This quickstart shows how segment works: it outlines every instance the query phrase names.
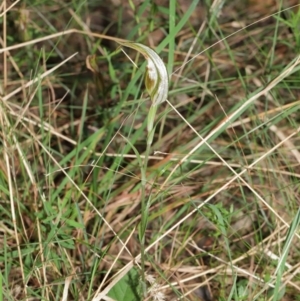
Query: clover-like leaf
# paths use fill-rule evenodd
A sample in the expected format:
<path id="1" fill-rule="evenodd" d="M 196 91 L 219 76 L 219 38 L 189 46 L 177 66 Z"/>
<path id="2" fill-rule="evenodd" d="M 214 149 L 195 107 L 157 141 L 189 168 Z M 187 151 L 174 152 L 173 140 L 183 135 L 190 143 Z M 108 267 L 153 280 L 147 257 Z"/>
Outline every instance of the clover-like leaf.
<path id="1" fill-rule="evenodd" d="M 167 99 L 168 91 L 168 74 L 165 66 L 163 62 L 157 53 L 149 47 L 139 43 L 131 42 L 117 42 L 124 46 L 134 49 L 139 52 L 144 56 L 147 61 L 147 70 L 145 76 L 145 83 L 147 91 L 149 94 L 153 104 L 155 106 L 159 105 Z"/>

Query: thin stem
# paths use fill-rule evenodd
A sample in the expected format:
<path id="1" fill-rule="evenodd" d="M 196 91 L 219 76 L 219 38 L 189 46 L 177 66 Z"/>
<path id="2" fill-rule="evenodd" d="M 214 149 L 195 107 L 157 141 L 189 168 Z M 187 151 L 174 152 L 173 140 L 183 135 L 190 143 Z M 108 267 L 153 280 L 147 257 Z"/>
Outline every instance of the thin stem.
<path id="1" fill-rule="evenodd" d="M 140 233 L 141 253 L 141 268 L 142 288 L 142 292 L 144 299 L 146 296 L 146 291 L 147 293 L 145 278 L 145 227 L 144 227 L 146 220 L 145 222 L 145 217 L 146 199 L 145 201 L 146 193 L 146 179 L 144 176 L 146 171 L 146 167 L 143 172 L 142 175 L 142 191 L 141 200 L 141 222 L 139 231 Z"/>
<path id="2" fill-rule="evenodd" d="M 152 122 L 152 126 L 148 127 L 148 135 L 147 144 L 144 161 L 142 176 L 142 186 L 141 209 L 141 225 L 140 230 L 141 252 L 141 259 L 142 281 L 142 292 L 145 299 L 147 292 L 145 276 L 145 262 L 146 258 L 145 249 L 145 237 L 148 221 L 148 211 L 150 207 L 150 197 L 146 196 L 147 171 L 149 154 L 150 154 L 154 131 L 153 126 L 153 120 Z M 149 125 L 149 116 L 148 117 L 148 123 Z M 150 117 L 151 118 L 155 119 L 154 117 Z M 154 111 L 156 111 L 156 107 L 155 109 Z"/>

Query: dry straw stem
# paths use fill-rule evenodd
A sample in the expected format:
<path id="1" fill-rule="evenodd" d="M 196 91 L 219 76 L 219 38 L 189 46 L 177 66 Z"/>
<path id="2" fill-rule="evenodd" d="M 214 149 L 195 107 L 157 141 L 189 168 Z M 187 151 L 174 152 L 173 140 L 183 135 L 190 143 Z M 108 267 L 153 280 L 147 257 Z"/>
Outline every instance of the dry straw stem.
<path id="1" fill-rule="evenodd" d="M 50 35 L 45 36 L 41 38 L 39 38 L 25 42 L 7 47 L 0 49 L 0 53 L 4 53 L 3 52 L 21 48 L 24 47 L 35 44 L 52 39 L 57 38 L 75 33 L 103 39 L 110 40 L 118 42 L 126 42 L 126 40 L 117 38 L 102 34 L 93 33 L 75 29 L 71 29 L 64 31 L 60 32 Z"/>
<path id="2" fill-rule="evenodd" d="M 12 3 L 9 7 L 4 9 L 4 11 L 0 14 L 0 18 L 2 17 L 9 11 L 18 3 L 20 2 L 20 0 L 16 0 L 16 1 Z M 3 1 L 3 6 L 6 2 L 7 1 Z"/>

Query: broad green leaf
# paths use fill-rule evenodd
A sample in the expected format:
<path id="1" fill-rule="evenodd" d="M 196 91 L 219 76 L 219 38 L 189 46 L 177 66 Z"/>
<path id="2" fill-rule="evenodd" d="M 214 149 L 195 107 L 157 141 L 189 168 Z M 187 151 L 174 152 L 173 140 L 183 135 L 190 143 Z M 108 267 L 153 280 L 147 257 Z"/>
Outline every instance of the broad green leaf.
<path id="1" fill-rule="evenodd" d="M 139 295 L 139 274 L 136 268 L 132 268 L 121 280 L 114 285 L 108 293 L 108 296 L 112 298 L 117 301 L 140 301 L 141 299 Z"/>
<path id="2" fill-rule="evenodd" d="M 69 240 L 65 241 L 60 241 L 59 244 L 62 248 L 69 249 L 73 249 L 71 250 L 75 249 L 75 245 L 73 240 Z"/>
<path id="3" fill-rule="evenodd" d="M 72 227 L 78 229 L 84 229 L 85 227 L 84 225 L 76 221 L 69 219 L 64 219 L 64 220 L 66 223 L 67 224 Z"/>

